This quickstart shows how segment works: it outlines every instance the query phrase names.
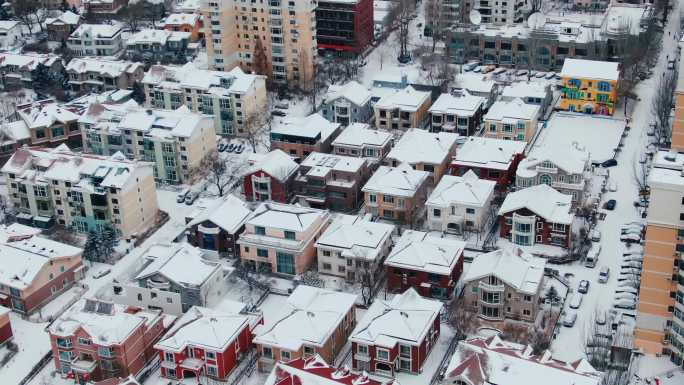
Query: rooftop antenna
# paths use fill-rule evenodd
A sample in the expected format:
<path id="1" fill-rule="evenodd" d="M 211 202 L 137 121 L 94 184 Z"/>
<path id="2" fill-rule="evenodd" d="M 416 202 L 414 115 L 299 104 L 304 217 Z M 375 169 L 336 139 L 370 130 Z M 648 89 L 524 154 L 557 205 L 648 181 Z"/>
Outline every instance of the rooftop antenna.
<path id="1" fill-rule="evenodd" d="M 478 11 L 474 9 L 470 11 L 469 16 L 470 23 L 472 23 L 474 25 L 480 25 L 482 21 L 482 17 L 479 11 Z"/>

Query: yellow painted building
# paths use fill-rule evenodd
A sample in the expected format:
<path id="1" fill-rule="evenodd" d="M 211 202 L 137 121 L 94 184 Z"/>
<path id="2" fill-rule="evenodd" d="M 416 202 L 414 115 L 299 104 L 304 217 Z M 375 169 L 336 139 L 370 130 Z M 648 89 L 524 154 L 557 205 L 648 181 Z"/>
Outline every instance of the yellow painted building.
<path id="1" fill-rule="evenodd" d="M 562 87 L 561 92 L 561 98 L 558 106 L 561 110 L 603 115 L 613 115 L 618 99 L 617 90 L 620 73 L 618 63 L 577 59 L 565 59 L 561 74 Z"/>

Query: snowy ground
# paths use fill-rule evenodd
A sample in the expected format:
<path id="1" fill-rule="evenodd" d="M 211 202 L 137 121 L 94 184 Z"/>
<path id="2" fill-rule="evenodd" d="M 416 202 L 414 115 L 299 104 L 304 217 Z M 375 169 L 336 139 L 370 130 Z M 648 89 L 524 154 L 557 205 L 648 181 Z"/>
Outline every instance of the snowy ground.
<path id="1" fill-rule="evenodd" d="M 50 344 L 48 335 L 44 330 L 48 323 L 36 323 L 24 320 L 13 311 L 10 315 L 12 328 L 14 336 L 14 341 L 18 347 L 18 352 L 4 367 L 0 368 L 0 373 L 1 383 L 6 384 L 17 384 L 29 373 L 32 368 L 50 349 Z"/>

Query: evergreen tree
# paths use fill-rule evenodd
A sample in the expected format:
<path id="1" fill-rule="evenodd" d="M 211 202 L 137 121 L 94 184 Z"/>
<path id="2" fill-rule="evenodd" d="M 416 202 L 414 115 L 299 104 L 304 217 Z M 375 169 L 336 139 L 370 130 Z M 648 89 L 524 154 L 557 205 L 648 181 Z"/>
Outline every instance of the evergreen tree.
<path id="1" fill-rule="evenodd" d="M 100 246 L 101 256 L 104 261 L 110 261 L 117 245 L 119 240 L 115 229 L 110 225 L 106 225 L 101 232 L 100 241 Z"/>
<path id="2" fill-rule="evenodd" d="M 145 101 L 145 94 L 143 86 L 138 82 L 133 83 L 131 98 L 139 104 L 143 104 Z"/>
<path id="3" fill-rule="evenodd" d="M 32 72 L 33 88 L 37 93 L 42 93 L 40 92 L 46 90 L 50 87 L 53 80 L 49 68 L 40 62 Z"/>
<path id="4" fill-rule="evenodd" d="M 94 230 L 89 230 L 87 238 L 83 250 L 83 258 L 89 261 L 94 262 L 98 262 L 100 257 L 99 252 L 99 237 L 98 233 Z"/>

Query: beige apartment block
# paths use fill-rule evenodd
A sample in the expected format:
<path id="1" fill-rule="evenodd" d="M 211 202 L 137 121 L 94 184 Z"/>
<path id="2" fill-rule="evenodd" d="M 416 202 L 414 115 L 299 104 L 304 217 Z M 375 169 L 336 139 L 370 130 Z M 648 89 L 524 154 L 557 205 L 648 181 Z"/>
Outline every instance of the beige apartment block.
<path id="1" fill-rule="evenodd" d="M 204 0 L 201 6 L 201 12 L 204 17 L 204 22 L 209 68 L 221 71 L 229 70 L 237 66 L 248 72 L 261 70 L 254 65 L 258 39 L 262 48 L 266 64 L 265 72 L 273 83 L 290 88 L 310 89 L 314 63 L 317 53 L 315 12 L 316 2 L 312 0 L 272 0 L 260 2 L 245 2 L 234 0 Z"/>
<path id="2" fill-rule="evenodd" d="M 402 89 L 398 89 L 390 91 L 386 95 L 381 97 L 374 105 L 374 116 L 376 128 L 390 130 L 406 130 L 410 128 L 421 128 L 425 126 L 428 116 L 428 112 L 431 105 L 431 97 L 430 92 L 418 91 L 410 85 Z"/>
<path id="3" fill-rule="evenodd" d="M 54 148 L 19 148 L 0 171 L 7 182 L 7 195 L 18 212 L 17 218 L 20 223 L 47 228 L 57 223 L 81 232 L 100 229 L 106 224 L 112 225 L 123 238 L 130 239 L 145 232 L 155 223 L 158 213 L 153 167 L 152 163 L 127 160 L 120 152 L 110 156 L 87 155 L 73 152 L 64 144 Z"/>
<path id="4" fill-rule="evenodd" d="M 216 136 L 212 116 L 191 112 L 186 105 L 174 110 L 146 109 L 136 106 L 93 103 L 79 119 L 84 151 L 90 153 L 101 155 L 111 155 L 119 152 L 129 159 L 137 159 L 154 163 L 154 176 L 157 181 L 171 184 L 186 183 L 205 156 L 216 150 Z"/>
<path id="5" fill-rule="evenodd" d="M 183 66 L 175 66 L 153 65 L 145 75 L 142 81 L 145 91 L 145 106 L 150 107 L 174 110 L 184 105 L 194 112 L 213 115 L 215 132 L 221 135 L 229 136 L 233 135 L 242 136 L 248 135 L 251 128 L 253 132 L 253 124 L 264 121 L 263 118 L 267 111 L 268 102 L 265 76 L 246 73 L 237 67 L 229 71 L 215 71 L 198 69 L 191 62 Z"/>
<path id="6" fill-rule="evenodd" d="M 671 146 L 673 150 L 682 152 L 684 149 L 684 72 L 684 61 L 679 61 L 679 69 L 677 82 L 674 97 L 675 104 L 674 115 L 672 123 L 672 131 Z"/>
<path id="7" fill-rule="evenodd" d="M 527 142 L 531 140 L 537 129 L 537 123 L 540 109 L 538 105 L 527 104 L 518 98 L 511 101 L 498 101 L 494 103 L 484 117 L 484 125 L 485 127 L 484 136 L 490 138 L 521 141 Z"/>
<path id="8" fill-rule="evenodd" d="M 635 345 L 648 354 L 667 354 L 671 360 L 681 366 L 684 352 L 684 268 L 684 203 L 684 155 L 673 152 L 660 151 L 655 158 L 653 168 L 650 173 L 648 182 L 651 192 L 645 240 L 643 268 L 641 279 L 635 337 Z"/>

